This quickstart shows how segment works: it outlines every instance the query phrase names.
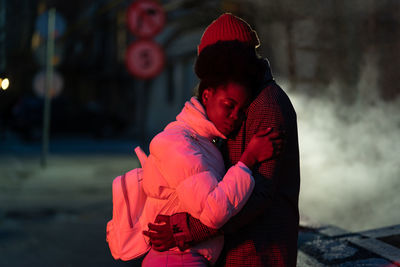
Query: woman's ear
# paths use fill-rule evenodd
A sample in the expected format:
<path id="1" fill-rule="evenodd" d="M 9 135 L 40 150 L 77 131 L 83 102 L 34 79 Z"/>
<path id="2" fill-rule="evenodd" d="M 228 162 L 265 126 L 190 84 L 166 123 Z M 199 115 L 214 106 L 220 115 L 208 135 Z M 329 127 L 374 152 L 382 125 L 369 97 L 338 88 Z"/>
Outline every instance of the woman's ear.
<path id="1" fill-rule="evenodd" d="M 208 100 L 212 93 L 211 89 L 209 88 L 206 89 L 205 88 L 202 94 L 202 102 L 205 106 L 206 105 Z"/>

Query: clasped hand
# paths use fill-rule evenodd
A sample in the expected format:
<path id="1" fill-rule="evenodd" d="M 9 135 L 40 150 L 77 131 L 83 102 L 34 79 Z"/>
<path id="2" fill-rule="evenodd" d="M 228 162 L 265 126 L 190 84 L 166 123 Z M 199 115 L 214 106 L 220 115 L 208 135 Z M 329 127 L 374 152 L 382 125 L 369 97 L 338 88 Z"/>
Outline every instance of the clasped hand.
<path id="1" fill-rule="evenodd" d="M 176 242 L 174 239 L 173 232 L 170 223 L 170 216 L 166 215 L 158 215 L 156 218 L 154 223 L 149 223 L 148 225 L 149 231 L 143 231 L 144 235 L 150 238 L 150 242 L 153 249 L 159 251 L 165 251 L 176 246 Z"/>

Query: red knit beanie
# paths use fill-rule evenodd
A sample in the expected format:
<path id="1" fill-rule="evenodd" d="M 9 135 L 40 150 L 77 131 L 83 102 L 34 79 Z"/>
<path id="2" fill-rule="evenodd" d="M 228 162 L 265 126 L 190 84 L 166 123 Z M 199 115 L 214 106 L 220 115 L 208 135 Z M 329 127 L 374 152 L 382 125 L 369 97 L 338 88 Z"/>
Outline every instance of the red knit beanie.
<path id="1" fill-rule="evenodd" d="M 242 19 L 235 16 L 229 13 L 225 13 L 215 20 L 208 26 L 204 32 L 199 45 L 198 46 L 198 55 L 206 46 L 214 44 L 218 41 L 231 41 L 236 40 L 247 43 L 255 48 L 256 48 L 260 45 L 258 37 L 256 32 L 251 28 L 249 24 Z"/>

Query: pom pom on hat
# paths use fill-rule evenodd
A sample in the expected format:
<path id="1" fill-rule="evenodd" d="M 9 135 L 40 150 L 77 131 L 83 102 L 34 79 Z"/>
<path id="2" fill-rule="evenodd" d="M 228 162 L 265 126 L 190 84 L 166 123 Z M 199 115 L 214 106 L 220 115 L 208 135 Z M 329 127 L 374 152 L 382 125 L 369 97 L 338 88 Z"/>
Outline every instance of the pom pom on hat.
<path id="1" fill-rule="evenodd" d="M 257 33 L 253 30 L 249 24 L 242 19 L 235 16 L 229 13 L 225 13 L 215 20 L 208 26 L 204 32 L 199 45 L 198 46 L 198 56 L 206 46 L 214 44 L 219 41 L 230 41 L 237 40 L 246 43 L 250 46 L 254 46 L 255 49 L 260 45 L 259 40 Z"/>

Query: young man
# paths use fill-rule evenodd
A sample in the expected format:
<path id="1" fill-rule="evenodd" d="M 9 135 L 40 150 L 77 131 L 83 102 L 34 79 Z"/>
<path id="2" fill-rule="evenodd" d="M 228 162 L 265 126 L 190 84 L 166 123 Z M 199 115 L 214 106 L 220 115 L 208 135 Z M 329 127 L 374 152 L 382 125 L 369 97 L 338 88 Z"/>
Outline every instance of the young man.
<path id="1" fill-rule="evenodd" d="M 227 163 L 227 167 L 237 162 L 254 134 L 271 127 L 285 133 L 285 146 L 281 156 L 261 164 L 252 170 L 257 184 L 250 198 L 242 210 L 220 229 L 213 229 L 204 225 L 197 219 L 186 213 L 181 213 L 170 216 L 158 215 L 155 224 L 149 224 L 150 232 L 145 232 L 150 238 L 154 249 L 162 251 L 178 245 L 181 250 L 220 234 L 224 234 L 225 240 L 225 245 L 219 261 L 219 265 L 226 266 L 295 266 L 297 258 L 297 245 L 299 218 L 298 203 L 300 180 L 298 138 L 296 113 L 287 95 L 274 81 L 267 61 L 264 61 L 265 77 L 261 90 L 249 107 L 247 117 L 237 135 L 228 140 L 223 153 Z M 206 56 L 203 49 L 216 44 L 216 40 L 229 42 L 234 40 L 239 41 L 248 46 L 249 51 L 254 52 L 259 44 L 257 35 L 245 21 L 230 14 L 223 14 L 205 30 L 198 48 L 199 54 L 196 65 L 202 57 Z"/>

